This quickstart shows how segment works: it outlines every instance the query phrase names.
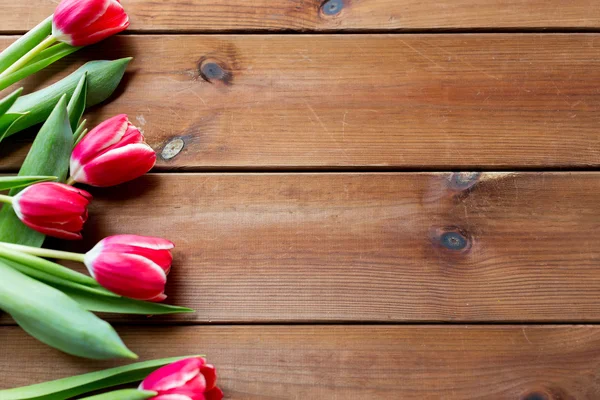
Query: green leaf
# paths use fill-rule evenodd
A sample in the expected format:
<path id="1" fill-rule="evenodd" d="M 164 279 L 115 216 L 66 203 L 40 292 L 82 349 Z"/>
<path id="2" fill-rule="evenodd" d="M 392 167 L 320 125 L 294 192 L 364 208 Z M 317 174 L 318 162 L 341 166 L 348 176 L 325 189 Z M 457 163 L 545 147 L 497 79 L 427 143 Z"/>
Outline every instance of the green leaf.
<path id="1" fill-rule="evenodd" d="M 90 312 L 83 310 L 76 302 L 60 291 L 20 273 L 0 260 L 0 308 L 10 314 L 17 323 L 29 334 L 44 343 L 71 355 L 93 359 L 128 358 L 137 357 L 123 343 L 112 327 L 106 322 L 100 319 Z"/>
<path id="2" fill-rule="evenodd" d="M 87 71 L 82 76 L 71 98 L 67 107 L 68 112 L 72 130 L 77 133 L 80 123 L 81 117 L 82 117 L 86 107 L 87 87 Z M 74 138 L 78 137 L 74 135 Z"/>
<path id="3" fill-rule="evenodd" d="M 0 79 L 0 90 L 3 90 L 13 84 L 43 69 L 57 61 L 73 53 L 82 47 L 74 47 L 65 43 L 61 43 L 44 50 L 37 56 L 23 67 L 12 73 L 11 74 Z"/>
<path id="4" fill-rule="evenodd" d="M 7 114 L 7 112 L 14 104 L 21 94 L 24 88 L 20 88 L 15 91 L 0 101 L 0 125 L 4 126 L 4 129 L 0 129 L 0 142 L 7 136 L 10 131 L 20 119 L 22 119 L 27 113 L 19 113 Z"/>
<path id="5" fill-rule="evenodd" d="M 100 312 L 124 314 L 155 315 L 160 315 L 195 312 L 188 308 L 159 303 L 147 302 L 121 297 L 116 298 L 97 293 L 92 293 L 81 288 L 77 288 L 72 286 L 66 287 L 57 287 L 62 291 L 78 303 L 87 310 L 94 312 Z"/>
<path id="6" fill-rule="evenodd" d="M 56 181 L 58 177 L 46 176 L 7 176 L 5 177 L 0 177 L 0 191 L 16 188 L 20 188 L 29 186 L 33 184 L 50 181 Z"/>
<path id="7" fill-rule="evenodd" d="M 66 178 L 69 166 L 69 161 L 73 145 L 73 135 L 68 118 L 66 106 L 66 96 L 63 96 L 54 109 L 46 122 L 42 127 L 35 140 L 19 172 L 19 176 L 34 176 L 41 175 L 58 177 L 60 182 Z M 18 218 L 10 205 L 5 204 L 0 213 L 0 241 L 40 247 L 43 243 L 45 236 L 26 227 Z M 9 194 L 14 195 L 18 193 L 19 189 L 13 189 Z"/>
<path id="8" fill-rule="evenodd" d="M 5 400 L 65 400 L 86 393 L 130 383 L 141 381 L 152 372 L 165 365 L 184 359 L 192 357 L 202 357 L 198 355 L 191 356 L 168 358 L 131 364 L 129 365 L 81 375 L 14 389 L 0 390 L 0 399 Z"/>
<path id="9" fill-rule="evenodd" d="M 20 96 L 23 90 L 23 88 L 19 88 L 1 100 L 0 101 L 0 116 L 2 116 L 7 113 L 7 112 L 13 105 Z"/>
<path id="10" fill-rule="evenodd" d="M 137 389 L 123 389 L 125 390 L 114 391 L 112 392 L 83 398 L 79 400 L 144 400 L 153 397 L 157 396 L 157 392 L 146 391 L 142 391 Z"/>
<path id="11" fill-rule="evenodd" d="M 0 125 L 5 127 L 0 129 L 0 143 L 5 137 L 10 136 L 10 132 L 13 132 L 15 127 L 19 121 L 23 119 L 28 113 L 20 113 L 16 114 L 8 113 L 1 116 L 0 119 Z"/>
<path id="12" fill-rule="evenodd" d="M 83 120 L 77 129 L 74 134 L 74 146 L 76 146 L 83 138 L 88 132 L 88 128 L 87 130 L 86 127 L 87 120 Z"/>
<path id="13" fill-rule="evenodd" d="M 29 112 L 29 114 L 24 118 L 10 131 L 8 136 L 46 120 L 62 95 L 66 94 L 70 98 L 74 92 L 83 74 L 88 72 L 88 86 L 86 103 L 87 107 L 95 105 L 107 99 L 114 91 L 123 77 L 126 67 L 132 58 L 126 58 L 113 61 L 96 61 L 88 62 L 76 71 L 53 85 L 25 96 L 20 97 L 8 112 L 15 113 Z M 0 131 L 6 128 L 0 119 Z"/>
<path id="14" fill-rule="evenodd" d="M 50 16 L 23 36 L 18 39 L 1 53 L 0 54 L 0 73 L 6 70 L 24 55 L 34 48 L 52 33 L 52 16 Z"/>

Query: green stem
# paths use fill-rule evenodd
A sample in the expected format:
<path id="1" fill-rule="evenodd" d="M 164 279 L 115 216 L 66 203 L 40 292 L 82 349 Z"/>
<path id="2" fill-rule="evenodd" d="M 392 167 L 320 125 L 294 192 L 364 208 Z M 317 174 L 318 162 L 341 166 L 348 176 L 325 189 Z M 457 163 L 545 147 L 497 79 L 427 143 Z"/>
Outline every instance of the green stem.
<path id="1" fill-rule="evenodd" d="M 44 50 L 54 44 L 57 40 L 54 36 L 49 36 L 39 44 L 23 56 L 6 70 L 0 74 L 0 78 L 3 78 L 17 71 L 25 66 L 33 59 Z"/>
<path id="2" fill-rule="evenodd" d="M 5 195 L 1 195 L 0 193 L 0 201 L 1 203 L 12 204 L 13 202 L 13 197 Z"/>
<path id="3" fill-rule="evenodd" d="M 100 285 L 92 278 L 49 260 L 19 251 L 6 246 L 0 246 L 0 262 L 3 258 L 26 267 L 32 268 L 44 274 L 48 274 L 57 278 L 73 282 L 93 288 L 98 288 Z M 37 276 L 36 279 L 43 280 Z"/>
<path id="4" fill-rule="evenodd" d="M 51 258 L 74 261 L 81 262 L 83 263 L 84 261 L 85 254 L 54 250 L 27 246 L 3 242 L 0 242 L 0 246 L 6 248 L 18 251 L 24 253 L 40 257 Z"/>
<path id="5" fill-rule="evenodd" d="M 10 74 L 0 78 L 0 90 L 3 90 L 13 84 L 47 67 L 57 61 L 73 53 L 82 47 L 72 47 L 65 43 L 60 43 L 44 50 L 26 65 L 18 70 Z"/>
<path id="6" fill-rule="evenodd" d="M 53 16 L 51 15 L 27 33 L 18 39 L 0 53 L 0 72 L 2 72 L 9 67 L 46 38 L 52 34 L 52 30 Z"/>
<path id="7" fill-rule="evenodd" d="M 73 177 L 69 177 L 66 182 L 67 185 L 71 185 L 72 186 L 76 184 L 77 183 Z"/>

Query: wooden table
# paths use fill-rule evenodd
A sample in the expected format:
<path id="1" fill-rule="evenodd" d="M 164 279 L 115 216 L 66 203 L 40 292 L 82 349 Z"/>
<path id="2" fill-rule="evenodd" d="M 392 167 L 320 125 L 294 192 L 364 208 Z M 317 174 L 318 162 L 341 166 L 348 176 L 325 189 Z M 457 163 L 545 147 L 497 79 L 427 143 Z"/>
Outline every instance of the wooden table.
<path id="1" fill-rule="evenodd" d="M 228 399 L 600 399 L 600 154 L 600 10 L 597 0 L 328 0 L 194 0 L 180 1 L 122 0 L 133 21 L 128 33 L 94 46 L 30 80 L 28 90 L 47 84 L 89 58 L 135 56 L 121 89 L 110 103 L 87 114 L 92 124 L 118 113 L 129 113 L 161 158 L 154 174 L 117 188 L 92 191 L 96 197 L 82 250 L 108 234 L 133 233 L 168 237 L 177 243 L 175 264 L 168 289 L 170 302 L 195 308 L 196 314 L 175 317 L 111 318 L 130 347 L 145 359 L 205 352 L 218 369 Z M 8 320 L 2 320 L 0 347 L 0 388 L 22 385 L 116 365 L 70 358 L 35 342 Z M 52 12 L 55 0 L 2 1 L 1 47 Z M 0 172 L 14 172 L 26 153 L 29 139 L 13 140 L 0 151 Z"/>

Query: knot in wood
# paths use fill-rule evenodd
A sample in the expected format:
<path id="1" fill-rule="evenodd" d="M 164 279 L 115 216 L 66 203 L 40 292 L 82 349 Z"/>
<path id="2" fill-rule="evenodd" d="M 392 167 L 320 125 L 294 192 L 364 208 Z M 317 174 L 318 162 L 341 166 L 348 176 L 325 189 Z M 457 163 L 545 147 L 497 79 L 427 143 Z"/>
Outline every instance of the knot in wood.
<path id="1" fill-rule="evenodd" d="M 532 392 L 527 394 L 522 397 L 522 400 L 551 400 L 551 396 L 550 398 L 546 393 L 540 392 Z"/>
<path id="2" fill-rule="evenodd" d="M 466 238 L 457 232 L 445 232 L 441 237 L 441 244 L 446 248 L 450 250 L 458 251 L 463 250 L 467 247 L 468 242 Z"/>
<path id="3" fill-rule="evenodd" d="M 224 63 L 214 59 L 205 58 L 200 61 L 198 67 L 198 71 L 201 77 L 206 81 L 210 83 L 221 82 L 227 85 L 231 84 L 233 77 L 230 67 L 229 69 Z"/>
<path id="4" fill-rule="evenodd" d="M 326 0 L 321 6 L 321 12 L 325 15 L 329 16 L 333 16 L 339 14 L 342 10 L 344 7 L 344 0 Z"/>
<path id="5" fill-rule="evenodd" d="M 434 228 L 431 231 L 430 236 L 433 244 L 442 249 L 453 252 L 460 253 L 469 251 L 472 246 L 472 240 L 469 234 L 465 231 L 457 227 L 451 226 L 450 227 Z"/>
<path id="6" fill-rule="evenodd" d="M 457 172 L 452 174 L 449 179 L 449 185 L 453 190 L 460 191 L 464 191 L 469 189 L 476 185 L 481 175 L 481 172 Z"/>

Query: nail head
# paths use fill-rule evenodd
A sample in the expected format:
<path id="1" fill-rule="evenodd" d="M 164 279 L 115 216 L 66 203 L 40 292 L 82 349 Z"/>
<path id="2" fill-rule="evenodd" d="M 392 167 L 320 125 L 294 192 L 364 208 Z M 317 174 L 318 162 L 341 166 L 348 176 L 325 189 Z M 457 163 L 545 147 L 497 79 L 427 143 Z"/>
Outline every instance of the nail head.
<path id="1" fill-rule="evenodd" d="M 174 138 L 169 141 L 164 147 L 161 153 L 161 157 L 166 160 L 170 160 L 179 154 L 185 146 L 185 142 L 180 138 Z"/>

